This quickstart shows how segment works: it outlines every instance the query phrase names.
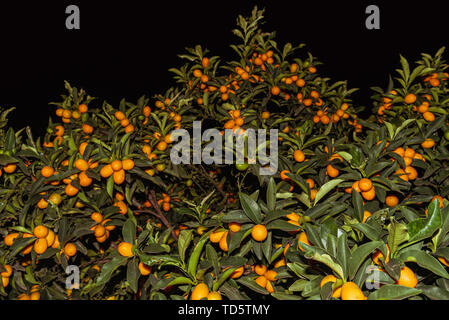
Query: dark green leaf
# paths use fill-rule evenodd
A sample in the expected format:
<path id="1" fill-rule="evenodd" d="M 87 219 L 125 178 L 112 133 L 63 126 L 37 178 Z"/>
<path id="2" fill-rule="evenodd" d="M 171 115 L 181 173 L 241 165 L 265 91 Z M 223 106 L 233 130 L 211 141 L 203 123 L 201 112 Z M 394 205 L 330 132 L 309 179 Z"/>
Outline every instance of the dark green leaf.
<path id="1" fill-rule="evenodd" d="M 368 297 L 369 300 L 400 300 L 404 299 L 420 294 L 422 291 L 415 288 L 411 288 L 399 285 L 393 284 L 386 284 L 379 289 L 371 293 Z"/>
<path id="2" fill-rule="evenodd" d="M 243 210 L 249 219 L 251 219 L 254 223 L 259 224 L 262 222 L 262 217 L 260 208 L 256 201 L 249 196 L 245 194 L 240 192 L 239 195 L 241 205 Z"/>

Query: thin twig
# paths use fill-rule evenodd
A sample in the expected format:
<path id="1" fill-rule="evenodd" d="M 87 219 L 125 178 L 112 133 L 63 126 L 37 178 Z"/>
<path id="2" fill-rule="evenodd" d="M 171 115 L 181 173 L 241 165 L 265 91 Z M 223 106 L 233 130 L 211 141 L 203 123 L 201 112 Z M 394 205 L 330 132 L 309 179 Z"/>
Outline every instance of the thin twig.
<path id="1" fill-rule="evenodd" d="M 153 211 L 146 209 L 142 210 L 136 210 L 133 212 L 143 213 L 147 213 L 152 215 L 161 220 L 164 225 L 168 228 L 169 228 L 173 227 L 171 225 L 165 217 L 165 216 L 159 214 Z M 177 240 L 178 238 L 174 229 L 171 232 L 173 237 Z"/>
<path id="2" fill-rule="evenodd" d="M 203 173 L 206 177 L 214 186 L 220 193 L 221 194 L 223 199 L 222 200 L 218 205 L 219 206 L 225 205 L 227 200 L 227 196 L 225 192 L 222 189 L 218 183 L 208 174 L 205 168 L 201 165 L 200 167 L 201 167 Z"/>
<path id="3" fill-rule="evenodd" d="M 172 228 L 172 227 L 169 221 L 168 221 L 158 205 L 156 197 L 156 194 L 154 190 L 151 190 L 148 195 L 148 199 L 152 205 L 156 212 L 153 211 L 148 209 L 142 210 L 137 210 L 136 212 L 144 213 L 148 213 L 151 214 L 161 220 L 164 225 L 168 228 Z M 178 238 L 174 229 L 173 231 L 173 228 L 171 232 L 173 237 L 177 240 Z"/>
<path id="4" fill-rule="evenodd" d="M 226 195 L 225 193 L 217 182 L 211 177 L 210 176 L 207 172 L 205 168 L 201 165 L 200 166 L 202 170 L 203 174 L 214 187 L 220 192 L 223 197 L 226 197 Z"/>

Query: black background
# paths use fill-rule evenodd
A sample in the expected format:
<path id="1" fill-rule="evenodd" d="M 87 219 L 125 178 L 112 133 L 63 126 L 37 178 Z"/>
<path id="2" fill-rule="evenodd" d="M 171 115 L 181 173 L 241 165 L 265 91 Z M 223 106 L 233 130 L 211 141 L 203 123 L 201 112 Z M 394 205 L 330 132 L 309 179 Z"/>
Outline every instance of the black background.
<path id="1" fill-rule="evenodd" d="M 266 9 L 264 31 L 276 31 L 280 46 L 290 41 L 294 44 L 307 43 L 306 49 L 298 55 L 304 56 L 308 50 L 325 64 L 318 69 L 320 73 L 335 80 L 349 80 L 349 87 L 362 88 L 353 98 L 357 104 L 370 107 L 371 86 L 387 87 L 388 77 L 399 64 L 400 52 L 411 61 L 417 60 L 422 52 L 434 53 L 446 43 L 447 28 L 443 1 L 414 2 L 401 0 L 389 1 L 253 1 L 144 1 L 130 0 L 117 3 L 100 0 L 89 1 L 74 1 L 42 2 L 13 2 L 0 4 L 0 106 L 18 108 L 11 117 L 11 123 L 16 129 L 30 124 L 34 132 L 41 133 L 54 109 L 47 102 L 59 100 L 59 95 L 65 93 L 63 80 L 67 80 L 74 86 L 83 88 L 90 94 L 115 105 L 123 98 L 134 102 L 142 95 L 152 96 L 163 92 L 174 83 L 167 69 L 183 65 L 177 55 L 184 52 L 184 48 L 199 44 L 211 50 L 211 54 L 235 59 L 229 44 L 238 40 L 232 33 L 238 14 L 249 15 L 254 5 Z M 71 4 L 78 5 L 81 12 L 81 30 L 66 30 L 65 25 L 65 7 Z M 381 30 L 367 30 L 365 26 L 365 8 L 370 4 L 379 5 L 381 13 Z"/>
<path id="2" fill-rule="evenodd" d="M 79 300 L 65 301 L 61 300 L 55 301 L 42 300 L 38 301 L 10 301 L 2 301 L 2 310 L 10 308 L 12 312 L 17 312 L 18 308 L 30 307 L 53 312 L 58 311 L 65 316 L 70 309 L 70 315 L 76 317 L 86 317 L 86 309 L 90 317 L 95 316 L 102 318 L 117 318 L 118 314 L 123 313 L 127 315 L 147 319 L 209 320 L 213 319 L 238 320 L 306 319 L 370 319 L 369 314 L 378 314 L 377 310 L 382 310 L 391 319 L 408 319 L 416 317 L 418 310 L 431 310 L 436 315 L 439 309 L 442 312 L 447 310 L 447 301 L 414 301 L 410 300 L 392 301 L 339 301 L 335 300 L 331 301 L 310 300 L 296 301 L 280 301 L 276 300 L 262 301 L 231 301 L 227 300 L 219 301 L 177 301 L 173 300 L 159 301 L 128 300 L 114 301 L 95 301 Z M 241 314 L 225 315 L 223 311 L 215 312 L 209 317 L 202 315 L 178 315 L 179 308 L 185 307 L 186 303 L 190 307 L 196 307 L 200 306 L 224 310 L 223 304 L 246 305 L 270 305 L 268 315 L 253 315 Z"/>

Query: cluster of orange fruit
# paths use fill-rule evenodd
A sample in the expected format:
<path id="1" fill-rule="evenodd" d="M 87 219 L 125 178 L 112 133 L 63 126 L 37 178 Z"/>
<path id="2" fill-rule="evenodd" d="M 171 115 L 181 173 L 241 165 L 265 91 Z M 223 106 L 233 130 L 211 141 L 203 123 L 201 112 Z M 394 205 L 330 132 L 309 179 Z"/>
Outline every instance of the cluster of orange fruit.
<path id="1" fill-rule="evenodd" d="M 171 99 L 167 98 L 163 101 L 165 102 L 158 100 L 155 102 L 155 105 L 158 109 L 165 110 L 167 105 L 167 108 L 170 104 L 170 100 Z M 174 109 L 176 109 L 176 107 L 174 106 L 171 107 Z"/>
<path id="2" fill-rule="evenodd" d="M 115 201 L 113 205 L 115 206 L 119 209 L 119 213 L 123 215 L 127 214 L 128 212 L 128 207 L 124 200 L 125 199 L 123 194 L 117 192 L 115 195 L 116 203 Z"/>
<path id="3" fill-rule="evenodd" d="M 171 207 L 170 200 L 171 202 L 171 198 L 168 194 L 164 193 L 162 194 L 163 198 L 158 201 L 159 206 L 161 206 L 163 210 L 163 211 L 167 212 L 170 211 Z M 161 205 L 162 203 L 162 207 Z"/>
<path id="4" fill-rule="evenodd" d="M 432 97 L 428 94 L 427 94 L 422 97 L 428 101 L 424 101 L 418 106 L 414 105 L 412 106 L 412 110 L 420 113 L 426 121 L 431 122 L 435 121 L 435 114 L 430 111 L 429 110 L 430 103 L 428 102 L 432 100 Z M 414 104 L 417 100 L 417 98 L 415 94 L 411 93 L 407 95 L 406 95 L 404 99 L 404 102 L 409 105 Z"/>
<path id="5" fill-rule="evenodd" d="M 325 125 L 329 124 L 330 120 L 330 118 L 328 115 L 328 111 L 324 110 L 318 110 L 313 118 L 313 122 L 316 123 L 320 122 Z"/>
<path id="6" fill-rule="evenodd" d="M 228 249 L 228 245 L 227 240 L 229 232 L 228 230 L 220 230 L 212 232 L 209 236 L 209 240 L 213 243 L 218 243 L 221 250 L 227 253 Z M 251 234 L 252 238 L 257 241 L 263 241 L 267 238 L 268 232 L 264 225 L 259 224 L 252 227 Z M 232 222 L 228 224 L 228 226 L 230 231 L 235 233 L 241 230 L 241 224 L 236 222 Z"/>
<path id="7" fill-rule="evenodd" d="M 23 233 L 22 238 L 29 238 L 34 237 L 38 238 L 34 242 L 26 246 L 22 251 L 24 255 L 28 254 L 34 249 L 37 255 L 43 254 L 49 247 L 57 249 L 61 245 L 58 238 L 58 235 L 53 232 L 53 231 L 42 225 L 38 225 L 33 229 L 33 233 Z M 74 256 L 76 254 L 77 250 L 75 245 L 71 243 L 67 243 L 62 251 L 68 257 Z M 17 238 L 21 235 L 18 233 L 9 233 L 4 239 L 4 243 L 8 246 L 12 246 L 16 238 Z"/>
<path id="8" fill-rule="evenodd" d="M 60 144 L 61 144 L 63 140 L 63 136 L 65 131 L 64 126 L 60 125 L 56 125 L 58 126 L 55 126 L 55 130 L 54 133 L 56 136 L 53 142 L 59 145 Z"/>
<path id="9" fill-rule="evenodd" d="M 229 115 L 233 118 L 229 120 L 224 124 L 224 129 L 231 129 L 235 132 L 237 132 L 244 124 L 244 119 L 245 118 L 241 117 L 241 111 L 239 110 L 230 110 L 229 113 Z"/>
<path id="10" fill-rule="evenodd" d="M 289 66 L 289 70 L 292 75 L 289 77 L 285 77 L 281 78 L 281 82 L 288 86 L 296 85 L 296 87 L 300 88 L 304 88 L 307 82 L 302 78 L 299 77 L 299 71 L 300 73 L 299 64 L 293 63 Z M 315 104 L 318 106 L 323 106 L 323 101 L 319 98 L 319 94 L 316 90 L 310 93 L 310 98 L 303 99 L 303 92 L 299 92 L 296 96 L 299 102 L 302 102 L 305 106 L 309 106 L 313 103 L 312 99 L 315 99 Z M 291 96 L 288 92 L 283 92 L 278 86 L 273 86 L 271 89 L 271 94 L 275 96 L 282 95 L 286 101 L 290 100 Z M 308 70 L 309 74 L 313 74 L 317 71 L 314 66 L 310 66 L 307 70 Z M 279 67 L 279 65 L 274 65 L 275 68 Z"/>
<path id="11" fill-rule="evenodd" d="M 225 80 L 227 84 L 219 86 L 219 91 L 221 94 L 221 99 L 226 102 L 229 98 L 230 93 L 231 94 L 235 94 L 237 89 L 238 91 L 240 88 L 239 82 L 235 79 L 237 78 L 235 76 L 234 79 L 231 73 Z M 249 77 L 248 73 L 241 68 L 237 67 L 236 71 L 238 75 L 240 75 L 243 80 L 245 80 L 249 78 Z M 217 89 L 213 86 L 209 86 L 206 90 L 213 92 Z M 198 98 L 197 103 L 201 105 L 202 103 L 203 105 L 203 100 L 202 98 Z M 249 66 L 248 69 L 249 71 Z"/>
<path id="12" fill-rule="evenodd" d="M 310 193 L 310 200 L 313 201 L 315 200 L 316 196 L 317 192 L 318 194 L 318 189 L 315 188 L 315 181 L 313 179 L 309 178 L 305 180 L 307 181 L 305 182 L 309 185 Z"/>
<path id="13" fill-rule="evenodd" d="M 2 282 L 3 287 L 5 288 L 9 285 L 10 279 L 11 276 L 13 271 L 11 266 L 9 265 L 3 265 L 3 269 L 6 270 L 0 273 L 0 274 Z"/>
<path id="14" fill-rule="evenodd" d="M 183 230 L 187 230 L 188 228 L 187 226 L 183 225 L 179 225 L 179 227 L 174 229 L 174 231 L 177 237 L 179 237 L 180 232 Z M 201 230 L 204 232 L 204 229 Z"/>
<path id="15" fill-rule="evenodd" d="M 342 162 L 343 162 L 343 158 L 337 153 L 334 153 L 330 156 L 329 161 L 330 163 L 327 165 L 326 170 L 326 175 L 327 175 L 332 178 L 336 178 L 339 174 L 340 173 L 338 169 L 331 165 L 333 164 L 331 164 L 335 159 Z M 325 153 L 329 154 L 329 150 L 327 146 L 325 146 L 324 149 Z M 333 147 L 331 152 L 335 152 L 335 147 Z"/>
<path id="16" fill-rule="evenodd" d="M 398 147 L 393 152 L 399 155 L 403 159 L 405 164 L 405 168 L 398 168 L 395 173 L 404 181 L 414 180 L 418 177 L 418 173 L 416 169 L 411 166 L 413 159 L 419 159 L 425 161 L 424 157 L 420 154 L 416 152 L 411 148 L 406 148 Z"/>
<path id="17" fill-rule="evenodd" d="M 154 132 L 153 136 L 158 140 L 161 140 L 157 143 L 156 148 L 157 150 L 162 152 L 166 150 L 169 144 L 173 143 L 174 140 L 173 139 L 172 135 L 169 133 L 162 138 L 162 135 L 158 132 Z"/>
<path id="18" fill-rule="evenodd" d="M 182 125 L 181 123 L 182 119 L 182 118 L 181 114 L 175 112 L 175 111 L 177 107 L 169 102 L 171 102 L 171 98 L 165 98 L 164 102 L 158 99 L 155 103 L 155 107 L 161 110 L 166 110 L 170 111 L 169 115 L 172 120 L 174 121 L 174 126 L 173 124 L 174 129 L 180 129 Z M 159 132 L 154 132 L 154 135 L 153 135 L 156 139 L 160 139 L 161 136 Z M 164 139 L 166 143 L 170 143 L 173 141 L 167 140 Z M 146 144 L 150 141 L 145 140 Z M 147 121 L 145 119 L 144 123 L 145 125 Z M 162 151 L 166 149 L 166 145 L 163 149 Z M 144 107 L 144 111 L 146 107 Z"/>
<path id="19" fill-rule="evenodd" d="M 225 231 L 218 231 L 212 232 L 209 236 L 209 240 L 213 243 L 218 243 L 221 250 L 225 252 L 229 251 L 228 250 L 228 246 L 227 241 L 228 232 L 227 230 Z"/>
<path id="20" fill-rule="evenodd" d="M 127 159 L 121 160 L 115 159 L 117 160 L 113 160 L 110 164 L 107 164 L 101 168 L 100 173 L 100 175 L 104 178 L 108 178 L 112 175 L 113 175 L 113 179 L 115 184 L 119 185 L 123 183 L 125 180 L 125 171 L 128 171 L 133 169 L 135 165 L 134 161 L 131 159 Z"/>
<path id="21" fill-rule="evenodd" d="M 46 200 L 45 197 L 41 198 L 37 204 L 38 208 L 42 209 L 42 210 L 47 208 L 49 204 L 49 200 L 53 205 L 57 206 L 62 202 L 62 198 L 61 195 L 55 192 L 56 193 L 52 193 Z M 45 195 L 46 193 L 47 192 L 42 192 L 41 195 Z"/>
<path id="22" fill-rule="evenodd" d="M 58 108 L 56 111 L 56 116 L 60 117 L 63 123 L 70 123 L 72 118 L 76 120 L 80 118 L 82 114 L 87 112 L 89 107 L 85 104 L 81 104 L 78 106 L 78 110 L 70 111 L 72 110 L 62 108 Z"/>
<path id="23" fill-rule="evenodd" d="M 248 81 L 252 83 L 260 82 L 264 82 L 264 79 L 259 75 L 255 73 L 255 68 L 259 67 L 262 71 L 266 71 L 265 63 L 270 64 L 274 64 L 273 53 L 271 50 L 265 53 L 253 53 L 253 57 L 249 59 L 248 64 L 244 68 L 237 66 L 235 68 L 235 74 L 229 74 L 227 78 L 224 79 L 225 83 L 218 88 L 214 86 L 212 85 L 207 86 L 206 83 L 210 80 L 206 75 L 202 75 L 199 69 L 194 70 L 194 77 L 201 78 L 201 82 L 200 89 L 206 92 L 213 92 L 218 89 L 221 94 L 221 99 L 226 102 L 229 98 L 229 94 L 234 94 L 240 89 L 240 85 L 245 81 Z M 202 59 L 202 65 L 206 70 L 205 61 L 210 61 L 206 57 Z M 201 105 L 202 103 L 202 98 L 198 98 L 197 102 Z M 189 87 L 193 89 L 191 80 L 189 82 Z"/>
<path id="24" fill-rule="evenodd" d="M 66 185 L 65 190 L 66 195 L 72 197 L 78 194 L 79 190 L 78 188 L 72 185 L 72 181 L 78 178 L 81 186 L 85 187 L 90 186 L 93 181 L 91 177 L 86 174 L 86 171 L 91 168 L 95 168 L 99 164 L 95 162 L 94 163 L 90 163 L 81 158 L 80 158 L 75 161 L 74 165 L 77 169 L 81 171 L 79 174 L 74 174 L 67 178 L 63 179 L 63 181 Z M 50 174 L 52 168 L 46 168 L 44 174 Z M 55 174 L 58 172 L 54 172 Z M 41 173 L 42 175 L 42 170 Z"/>
<path id="25" fill-rule="evenodd" d="M 232 192 L 228 192 L 227 195 L 227 203 L 237 203 L 237 199 L 234 197 L 234 193 Z"/>
<path id="26" fill-rule="evenodd" d="M 329 117 L 328 114 L 327 108 L 324 110 L 318 110 L 316 114 L 313 118 L 313 122 L 316 123 L 320 122 L 325 125 L 329 124 L 330 121 L 334 122 L 332 123 L 336 123 L 342 119 L 349 119 L 350 115 L 346 112 L 349 107 L 348 103 L 343 103 L 337 111 Z M 348 120 L 348 123 L 351 124 L 352 120 Z M 307 106 L 304 101 L 302 102 Z M 360 128 L 361 130 L 361 124 L 360 126 L 359 124 Z M 312 93 L 314 92 L 313 90 Z"/>
<path id="27" fill-rule="evenodd" d="M 58 239 L 54 232 L 46 227 L 42 225 L 39 225 L 34 228 L 33 232 L 34 236 L 38 239 L 34 242 L 34 250 L 38 256 L 44 253 L 48 248 L 49 247 L 58 248 L 60 244 Z M 24 236 L 25 238 L 25 233 Z M 28 235 L 31 236 L 33 235 Z M 31 246 L 30 244 L 29 247 Z"/>
<path id="28" fill-rule="evenodd" d="M 339 170 L 330 164 L 328 164 L 326 168 L 326 175 L 332 178 L 336 178 L 339 174 Z M 305 180 L 308 184 L 311 192 L 310 199 L 312 202 L 315 198 L 318 191 L 317 189 L 314 189 L 315 183 L 313 179 L 309 178 Z M 295 150 L 293 155 L 296 162 L 300 162 L 307 161 L 304 154 L 301 150 Z M 280 172 L 280 178 L 284 181 L 291 182 L 291 179 L 286 175 L 292 173 L 288 170 L 285 169 Z M 336 159 L 343 162 L 343 158 L 337 153 L 335 153 L 330 156 L 329 161 L 331 162 Z M 329 153 L 328 147 L 324 146 L 324 152 Z M 294 189 L 294 185 L 292 183 L 290 190 L 291 191 Z"/>
<path id="29" fill-rule="evenodd" d="M 114 114 L 116 120 L 120 121 L 120 125 L 124 128 L 125 128 L 125 133 L 129 133 L 134 131 L 134 125 L 130 123 L 129 119 L 126 116 L 122 111 L 116 111 Z M 151 110 L 150 111 L 151 113 Z"/>
<path id="30" fill-rule="evenodd" d="M 435 114 L 429 110 L 430 104 L 431 99 L 432 101 L 432 96 L 428 94 L 423 95 L 421 98 L 422 102 L 419 106 L 415 105 L 418 99 L 416 95 L 412 93 L 408 93 L 404 98 L 404 103 L 408 105 L 412 105 L 411 110 L 420 113 L 426 121 L 431 122 L 435 121 Z M 383 116 L 385 110 L 390 110 L 392 106 L 393 99 L 389 97 L 383 97 L 383 104 L 377 109 L 377 114 Z M 393 89 L 389 94 L 395 96 L 399 93 Z M 432 81 L 430 80 L 423 80 L 426 81 Z M 380 122 L 383 121 L 379 118 Z M 431 78 L 427 77 L 430 79 L 435 79 Z M 439 81 L 438 79 L 435 80 Z"/>
<path id="31" fill-rule="evenodd" d="M 204 283 L 198 283 L 200 284 L 196 285 L 191 295 L 191 300 L 200 300 L 205 298 L 208 300 L 222 300 L 221 294 L 219 292 L 215 291 L 210 291 L 208 286 Z"/>
<path id="32" fill-rule="evenodd" d="M 358 119 L 357 115 L 353 115 L 353 120 L 348 119 L 348 124 L 354 127 L 355 128 L 355 132 L 358 133 L 362 132 L 363 127 L 362 126 L 362 125 L 358 123 Z"/>
<path id="33" fill-rule="evenodd" d="M 295 83 L 297 87 L 301 88 L 305 87 L 306 82 L 305 81 L 303 78 L 299 78 L 298 74 L 295 74 L 298 72 L 299 68 L 298 64 L 294 63 L 293 63 L 289 65 L 289 70 L 292 75 L 289 77 L 285 77 L 281 78 L 281 82 L 285 83 L 287 85 L 291 85 L 294 83 Z"/>
<path id="34" fill-rule="evenodd" d="M 143 124 L 146 125 L 148 123 L 151 112 L 151 108 L 149 106 L 145 106 L 142 111 L 142 113 L 145 118 Z"/>
<path id="35" fill-rule="evenodd" d="M 374 199 L 376 195 L 375 189 L 373 184 L 371 180 L 367 178 L 363 178 L 353 183 L 352 187 L 346 189 L 344 190 L 348 193 L 352 193 L 353 189 L 354 190 L 362 195 L 363 199 L 369 201 Z"/>
<path id="36" fill-rule="evenodd" d="M 434 73 L 423 80 L 424 82 L 428 82 L 432 87 L 438 87 L 441 83 L 440 79 L 441 80 L 445 81 L 448 80 L 449 76 L 449 73 L 445 72 L 441 75 L 437 73 Z"/>
<path id="37" fill-rule="evenodd" d="M 18 296 L 18 300 L 40 300 L 40 298 L 39 285 L 33 285 L 30 291 L 30 294 L 23 293 Z"/>
<path id="38" fill-rule="evenodd" d="M 93 212 L 91 215 L 91 219 L 97 223 L 97 224 L 89 229 L 93 231 L 97 241 L 101 243 L 105 242 L 109 237 L 110 231 L 114 230 L 116 226 L 112 225 L 106 225 L 107 223 L 111 221 L 111 219 L 104 219 L 102 214 L 98 212 Z"/>
<path id="39" fill-rule="evenodd" d="M 68 178 L 64 179 L 64 183 L 66 183 L 65 192 L 68 196 L 72 197 L 78 194 L 79 190 L 79 189 L 71 184 L 71 180 L 72 181 L 76 179 L 78 175 L 76 173 Z"/>
<path id="40" fill-rule="evenodd" d="M 414 288 L 418 285 L 418 280 L 415 274 L 411 269 L 406 266 L 402 266 L 400 274 L 399 279 L 394 279 L 396 284 L 412 288 Z M 372 259 L 374 263 L 380 267 L 377 271 L 386 273 L 382 266 L 381 258 L 385 262 L 383 263 L 388 263 L 390 259 L 390 249 L 388 244 L 386 244 L 387 254 L 386 259 L 384 255 L 378 248 L 372 255 Z"/>
<path id="41" fill-rule="evenodd" d="M 273 64 L 274 63 L 273 54 L 274 56 L 274 52 L 271 50 L 266 51 L 268 52 L 262 53 L 253 52 L 253 56 L 250 60 L 250 64 L 251 63 L 254 65 L 258 66 L 264 71 L 266 71 L 266 68 L 265 63 L 269 65 Z"/>
<path id="42" fill-rule="evenodd" d="M 322 288 L 326 283 L 331 282 L 333 283 L 332 297 L 343 300 L 367 300 L 367 298 L 356 284 L 352 282 L 343 282 L 333 275 L 327 275 L 321 280 L 320 287 Z M 411 269 L 404 265 L 401 270 L 399 279 L 395 279 L 396 284 L 412 288 L 416 288 L 418 281 L 416 275 Z M 386 272 L 382 267 L 382 263 L 379 259 L 384 259 L 388 264 L 390 251 L 388 245 L 386 245 L 387 249 L 387 257 L 386 260 L 381 250 L 377 249 L 372 255 L 373 262 L 380 267 L 377 271 L 381 272 Z M 305 232 L 302 232 L 298 239 L 298 247 L 301 251 L 305 250 L 299 245 L 303 243 L 311 245 Z M 364 216 L 364 222 L 371 215 L 369 212 L 365 211 Z"/>
<path id="43" fill-rule="evenodd" d="M 363 293 L 361 289 L 353 282 L 346 282 L 340 286 L 335 288 L 334 287 L 337 282 L 337 278 L 333 275 L 327 275 L 321 280 L 320 285 L 321 288 L 327 283 L 331 282 L 333 285 L 332 297 L 337 299 L 346 300 L 367 300 L 367 297 Z"/>
<path id="44" fill-rule="evenodd" d="M 271 293 L 275 291 L 271 282 L 275 281 L 276 279 L 277 274 L 278 273 L 273 270 L 268 270 L 268 268 L 264 265 L 256 265 L 254 268 L 254 272 L 258 275 L 259 275 L 255 280 L 257 284 L 266 289 L 266 290 Z"/>
<path id="45" fill-rule="evenodd" d="M 189 79 L 188 86 L 189 84 L 189 89 L 192 90 L 196 88 L 199 83 L 199 88 L 205 92 L 210 91 L 216 91 L 218 87 L 212 86 L 207 86 L 207 81 L 208 83 L 210 79 L 207 74 L 207 70 L 210 66 L 210 62 L 209 58 L 205 57 L 203 57 L 201 61 L 201 62 L 204 72 L 199 69 L 194 69 L 193 72 L 193 77 L 197 79 L 193 82 Z M 202 99 L 198 99 L 197 101 L 200 106 L 203 102 Z"/>
<path id="46" fill-rule="evenodd" d="M 225 78 L 223 83 L 218 87 L 210 83 L 210 76 L 208 73 L 209 63 L 209 59 L 205 57 L 202 60 L 203 71 L 196 67 L 193 71 L 193 79 L 188 80 L 189 90 L 195 90 L 198 85 L 200 90 L 204 92 L 214 92 L 218 90 L 221 95 L 222 101 L 227 101 L 230 94 L 235 94 L 245 80 L 253 83 L 260 82 L 264 82 L 263 72 L 268 72 L 267 66 L 273 64 L 273 68 L 279 68 L 280 64 L 274 64 L 274 58 L 273 51 L 270 50 L 266 52 L 254 52 L 248 62 L 241 66 L 235 66 L 235 75 L 231 74 Z M 289 66 L 290 75 L 281 78 L 280 80 L 283 85 L 272 85 L 270 91 L 273 96 L 282 96 L 287 102 L 295 93 L 299 102 L 307 106 L 314 104 L 319 107 L 324 106 L 324 101 L 320 98 L 320 93 L 316 90 L 307 93 L 310 89 L 306 89 L 306 81 L 304 78 L 317 72 L 316 67 L 308 63 L 304 63 L 305 71 L 296 63 L 291 63 Z M 343 103 L 340 109 L 333 114 L 329 116 L 327 110 L 319 110 L 317 115 L 314 119 L 315 123 L 321 122 L 328 125 L 331 120 L 335 123 L 339 122 L 341 118 L 348 119 L 351 117 L 346 111 L 349 107 L 347 103 Z M 225 125 L 225 129 L 231 129 L 238 130 L 243 123 L 237 123 L 235 118 L 227 121 Z M 355 120 L 351 123 L 355 128 L 356 132 L 362 132 L 362 125 Z M 262 119 L 268 119 L 270 115 L 269 111 L 262 112 Z M 201 92 L 197 99 L 198 104 L 203 104 L 203 96 Z M 306 92 L 308 97 L 304 98 Z"/>
<path id="47" fill-rule="evenodd" d="M 428 111 L 429 109 L 430 103 L 427 101 L 423 101 L 421 105 L 419 106 L 417 106 L 413 105 L 412 110 L 415 111 L 416 111 L 423 115 L 423 117 L 426 121 L 433 122 L 435 118 L 434 114 L 432 112 Z"/>
<path id="48" fill-rule="evenodd" d="M 390 110 L 391 108 L 393 99 L 389 97 L 384 97 L 383 100 L 383 105 L 379 106 L 377 113 L 379 115 L 384 115 L 384 110 Z M 395 96 L 399 93 L 396 92 L 398 91 L 392 90 L 388 93 Z M 407 101 L 412 101 L 414 95 L 412 95 L 405 99 Z M 414 103 L 414 100 L 413 102 L 410 103 Z M 416 102 L 416 99 L 415 100 Z"/>
<path id="49" fill-rule="evenodd" d="M 176 113 L 172 111 L 169 115 L 173 120 L 175 122 L 174 127 L 174 129 L 180 129 L 181 127 L 182 116 L 178 113 Z"/>
<path id="50" fill-rule="evenodd" d="M 80 172 L 78 175 L 79 182 L 82 187 L 87 187 L 91 185 L 93 181 L 93 179 L 86 174 L 87 170 L 96 168 L 98 166 L 98 162 L 89 162 L 81 158 L 80 158 L 76 160 L 74 164 L 75 166 Z"/>
<path id="51" fill-rule="evenodd" d="M 248 265 L 240 267 L 236 269 L 231 273 L 230 278 L 235 279 L 240 278 L 243 274 L 246 268 L 257 274 L 255 281 L 257 284 L 266 289 L 270 293 L 274 292 L 274 288 L 272 282 L 276 281 L 277 272 L 273 270 L 268 270 L 267 266 L 261 265 L 252 266 Z M 209 287 L 204 283 L 198 283 L 193 290 L 190 299 L 193 300 L 199 300 L 203 299 L 212 300 L 223 300 L 219 292 L 210 292 Z M 227 267 L 222 270 L 225 271 L 230 267 Z"/>
<path id="52" fill-rule="evenodd" d="M 286 215 L 287 220 L 288 218 L 288 223 L 295 225 L 299 227 L 302 221 L 300 215 L 294 212 L 292 212 Z M 299 229 L 291 233 L 296 233 L 301 229 L 297 228 Z"/>
<path id="53" fill-rule="evenodd" d="M 149 144 L 144 144 L 142 147 L 142 152 L 146 155 L 149 160 L 152 160 L 157 158 L 157 155 L 151 151 L 153 150 Z M 154 176 L 154 173 L 153 174 Z"/>
<path id="54" fill-rule="evenodd" d="M 310 105 L 314 104 L 318 107 L 319 107 L 323 106 L 324 102 L 320 97 L 320 93 L 318 91 L 314 90 L 313 90 L 309 93 L 309 97 L 308 98 L 304 98 L 304 96 L 301 92 L 297 94 L 297 98 L 299 102 L 301 102 L 307 107 L 312 106 Z M 303 79 L 299 79 L 298 81 L 302 80 Z M 289 95 L 287 100 L 290 98 Z"/>

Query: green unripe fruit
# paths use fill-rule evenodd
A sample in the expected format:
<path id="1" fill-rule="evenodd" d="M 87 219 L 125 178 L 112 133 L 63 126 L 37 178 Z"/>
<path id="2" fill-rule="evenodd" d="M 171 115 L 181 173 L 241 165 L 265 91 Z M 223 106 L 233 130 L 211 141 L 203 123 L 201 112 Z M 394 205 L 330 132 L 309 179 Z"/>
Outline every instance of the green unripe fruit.
<path id="1" fill-rule="evenodd" d="M 236 169 L 240 171 L 244 171 L 247 170 L 247 169 L 249 165 L 248 163 L 245 163 L 241 164 L 237 164 L 235 165 Z"/>

